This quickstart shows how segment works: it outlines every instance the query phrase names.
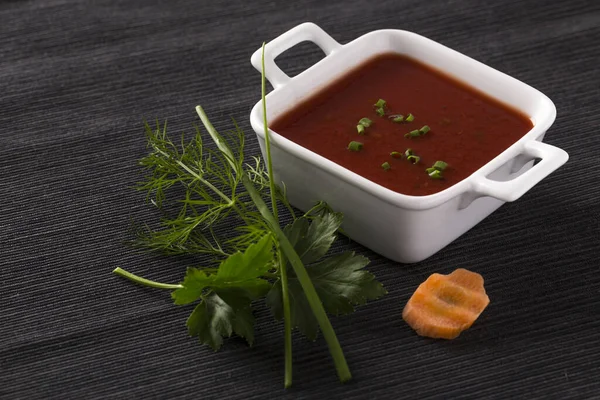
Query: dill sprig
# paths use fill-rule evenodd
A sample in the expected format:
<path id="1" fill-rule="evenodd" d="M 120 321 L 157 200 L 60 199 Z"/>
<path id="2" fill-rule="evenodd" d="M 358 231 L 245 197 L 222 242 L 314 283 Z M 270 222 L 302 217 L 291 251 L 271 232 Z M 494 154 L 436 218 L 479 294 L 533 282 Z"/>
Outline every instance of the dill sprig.
<path id="1" fill-rule="evenodd" d="M 158 122 L 153 130 L 146 122 L 145 129 L 149 152 L 139 163 L 146 172 L 144 179 L 136 185 L 136 189 L 146 192 L 146 200 L 164 212 L 160 224 L 160 229 L 153 230 L 146 226 L 137 228 L 133 246 L 161 252 L 167 254 L 209 254 L 219 258 L 226 257 L 256 241 L 266 233 L 268 229 L 240 181 L 245 172 L 257 190 L 265 198 L 270 197 L 268 173 L 259 157 L 252 157 L 253 164 L 244 163 L 244 133 L 238 127 L 221 138 L 231 151 L 227 154 L 204 145 L 201 132 L 198 127 L 193 138 L 186 144 L 182 138 L 180 143 L 174 143 L 167 135 L 166 122 L 162 127 Z M 276 200 L 286 208 L 295 220 L 296 216 L 283 191 L 276 187 L 275 192 Z M 215 232 L 233 224 L 239 226 L 235 229 L 239 234 L 221 240 Z M 165 195 L 170 189 L 181 193 L 176 202 L 170 202 L 171 210 L 164 210 Z"/>

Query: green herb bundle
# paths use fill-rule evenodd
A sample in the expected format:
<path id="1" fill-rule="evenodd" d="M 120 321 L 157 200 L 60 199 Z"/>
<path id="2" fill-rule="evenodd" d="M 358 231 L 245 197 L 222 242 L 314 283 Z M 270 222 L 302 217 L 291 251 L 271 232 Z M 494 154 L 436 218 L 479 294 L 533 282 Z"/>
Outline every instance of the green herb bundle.
<path id="1" fill-rule="evenodd" d="M 367 258 L 350 252 L 327 255 L 342 221 L 342 215 L 331 210 L 322 202 L 303 215 L 298 216 L 286 198 L 285 191 L 274 184 L 266 115 L 264 60 L 263 56 L 262 93 L 266 146 L 266 168 L 258 156 L 246 161 L 244 154 L 244 134 L 236 124 L 234 131 L 223 135 L 217 132 L 199 105 L 196 110 L 205 128 L 216 147 L 205 146 L 199 128 L 191 141 L 176 144 L 167 135 L 166 126 L 146 127 L 149 154 L 140 161 L 148 175 L 136 188 L 147 193 L 147 199 L 161 210 L 177 207 L 174 218 L 165 210 L 160 229 L 140 229 L 133 244 L 137 247 L 169 254 L 209 254 L 216 260 L 212 265 L 189 267 L 181 284 L 168 284 L 150 281 L 118 268 L 114 272 L 139 284 L 172 291 L 171 295 L 176 305 L 196 304 L 187 321 L 188 332 L 215 350 L 220 349 L 224 338 L 236 334 L 252 344 L 254 339 L 254 320 L 252 309 L 254 302 L 264 298 L 276 319 L 284 321 L 285 376 L 284 381 L 286 388 L 292 384 L 292 329 L 296 328 L 309 339 L 316 339 L 320 330 L 326 340 L 340 380 L 348 381 L 351 375 L 342 350 L 327 314 L 337 315 L 352 313 L 355 306 L 380 297 L 386 293 L 381 284 L 364 268 L 369 262 Z M 278 209 L 286 210 L 293 222 L 281 228 Z M 223 225 L 230 226 L 233 220 L 237 225 L 224 237 L 218 235 Z"/>

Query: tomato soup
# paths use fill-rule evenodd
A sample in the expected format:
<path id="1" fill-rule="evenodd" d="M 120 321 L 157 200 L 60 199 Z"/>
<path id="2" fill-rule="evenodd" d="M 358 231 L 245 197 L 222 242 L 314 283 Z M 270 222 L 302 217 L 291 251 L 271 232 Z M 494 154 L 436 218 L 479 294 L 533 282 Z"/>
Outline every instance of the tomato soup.
<path id="1" fill-rule="evenodd" d="M 526 115 L 453 78 L 418 61 L 398 54 L 384 54 L 371 59 L 275 120 L 269 125 L 273 131 L 314 152 L 374 182 L 399 193 L 418 196 L 433 194 L 449 187 L 464 179 L 509 147 L 530 130 L 533 124 Z"/>

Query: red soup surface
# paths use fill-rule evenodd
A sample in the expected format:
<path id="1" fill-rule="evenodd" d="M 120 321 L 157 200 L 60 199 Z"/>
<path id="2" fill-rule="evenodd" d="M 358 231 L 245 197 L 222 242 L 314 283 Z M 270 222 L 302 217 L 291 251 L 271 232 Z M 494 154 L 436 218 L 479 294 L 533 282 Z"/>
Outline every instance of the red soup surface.
<path id="1" fill-rule="evenodd" d="M 374 182 L 399 193 L 418 196 L 436 193 L 463 180 L 513 144 L 532 128 L 533 124 L 526 115 L 441 72 L 408 57 L 396 54 L 384 54 L 371 59 L 275 120 L 270 126 L 273 131 L 314 152 Z M 425 171 L 438 160 L 449 164 L 441 173 L 442 179 L 434 179 Z M 404 157 L 396 159 L 389 154 L 395 151 L 403 154 L 410 148 L 421 160 L 414 165 Z M 356 126 L 361 118 L 369 118 L 373 122 L 360 136 Z M 419 137 L 406 138 L 405 134 L 419 129 L 427 124 L 431 130 Z M 412 122 L 393 122 L 389 115 L 401 114 L 406 118 L 410 112 L 415 118 Z M 385 116 L 378 115 L 374 105 L 380 99 L 386 100 Z M 364 144 L 360 151 L 351 151 L 347 147 L 352 140 Z M 381 165 L 387 162 L 390 168 L 385 170 Z"/>

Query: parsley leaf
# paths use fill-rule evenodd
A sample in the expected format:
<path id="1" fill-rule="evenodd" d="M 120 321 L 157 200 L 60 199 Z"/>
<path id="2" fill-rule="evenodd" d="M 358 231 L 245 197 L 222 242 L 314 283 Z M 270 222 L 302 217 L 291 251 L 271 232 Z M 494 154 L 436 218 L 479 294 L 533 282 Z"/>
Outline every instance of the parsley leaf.
<path id="1" fill-rule="evenodd" d="M 186 323 L 190 336 L 198 336 L 201 343 L 209 345 L 215 351 L 219 349 L 223 342 L 223 337 L 229 337 L 233 332 L 239 336 L 245 338 L 251 346 L 254 339 L 254 319 L 250 305 L 250 299 L 235 293 L 235 290 L 227 289 L 223 289 L 206 296 L 196 307 L 189 317 Z"/>
<path id="2" fill-rule="evenodd" d="M 215 350 L 220 349 L 224 337 L 229 337 L 233 333 L 244 338 L 252 345 L 254 337 L 254 318 L 252 314 L 251 302 L 265 295 L 271 287 L 270 283 L 261 277 L 271 268 L 273 260 L 272 243 L 272 235 L 265 235 L 258 243 L 248 246 L 245 252 L 238 252 L 230 256 L 220 264 L 219 268 L 215 274 L 209 274 L 202 270 L 195 268 L 188 268 L 181 287 L 172 292 L 172 297 L 177 305 L 189 304 L 201 298 L 201 300 L 189 317 L 186 323 L 190 335 L 199 337 L 200 342 L 208 345 Z"/>
<path id="3" fill-rule="evenodd" d="M 325 259 L 310 266 L 311 277 L 327 312 L 336 315 L 348 314 L 354 311 L 354 305 L 363 305 L 369 300 L 374 300 L 387 294 L 381 283 L 377 281 L 373 275 L 364 269 L 369 263 L 368 257 L 357 255 L 353 252 L 345 252 Z"/>
<path id="4" fill-rule="evenodd" d="M 250 299 L 255 299 L 263 296 L 271 288 L 269 282 L 261 278 L 271 267 L 273 259 L 272 244 L 272 235 L 265 235 L 259 242 L 248 246 L 245 252 L 237 252 L 222 261 L 216 274 L 208 274 L 203 270 L 195 268 L 188 268 L 180 288 L 172 292 L 172 297 L 176 305 L 190 304 L 200 298 L 207 288 L 215 289 L 238 288 L 241 294 Z"/>
<path id="5" fill-rule="evenodd" d="M 320 216 L 314 217 L 312 223 L 306 218 L 299 218 L 291 224 L 284 227 L 284 232 L 305 265 L 322 258 L 327 252 L 336 238 L 335 234 L 342 222 L 342 214 L 331 212 Z"/>
<path id="6" fill-rule="evenodd" d="M 362 256 L 357 256 L 352 252 L 346 252 L 341 254 L 330 256 L 305 267 L 327 312 L 336 315 L 347 314 L 354 311 L 354 306 L 365 304 L 367 300 L 373 300 L 383 296 L 386 292 L 382 285 L 364 267 L 369 263 L 368 259 Z M 302 262 L 313 261 L 322 257 L 328 250 L 335 237 L 335 231 L 341 223 L 341 216 L 337 214 L 327 214 L 322 217 L 315 217 L 311 223 L 306 217 L 300 218 L 290 225 L 286 226 L 285 232 L 289 239 L 293 243 L 298 254 L 304 256 Z M 290 301 L 292 326 L 297 327 L 308 339 L 315 340 L 319 331 L 318 324 L 310 309 L 307 299 L 293 271 L 289 269 L 288 287 L 290 294 Z M 281 282 L 277 281 L 267 295 L 267 302 L 276 318 L 281 319 L 283 315 Z M 324 242 L 330 243 L 326 246 L 321 246 Z"/>
<path id="7" fill-rule="evenodd" d="M 249 245 L 243 253 L 239 251 L 230 256 L 220 264 L 217 276 L 226 281 L 235 281 L 246 280 L 256 278 L 261 276 L 271 268 L 273 259 L 272 246 L 273 237 L 269 234 L 262 237 L 257 243 Z"/>

